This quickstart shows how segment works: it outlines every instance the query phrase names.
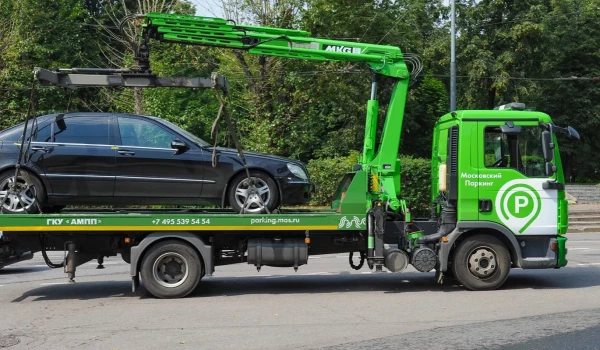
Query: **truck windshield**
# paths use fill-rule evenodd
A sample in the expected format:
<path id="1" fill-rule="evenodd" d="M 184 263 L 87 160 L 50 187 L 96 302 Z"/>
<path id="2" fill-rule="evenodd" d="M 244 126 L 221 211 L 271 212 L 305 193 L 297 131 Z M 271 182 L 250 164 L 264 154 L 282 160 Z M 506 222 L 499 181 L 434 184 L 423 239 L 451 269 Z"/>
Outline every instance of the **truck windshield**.
<path id="1" fill-rule="evenodd" d="M 529 127 L 522 127 L 522 132 L 517 135 L 509 135 L 502 133 L 499 127 L 490 127 L 485 129 L 485 135 L 484 139 L 485 145 L 484 163 L 486 167 L 503 168 L 511 168 L 520 172 L 529 177 L 547 177 L 545 172 L 541 136 L 542 129 L 536 125 Z"/>

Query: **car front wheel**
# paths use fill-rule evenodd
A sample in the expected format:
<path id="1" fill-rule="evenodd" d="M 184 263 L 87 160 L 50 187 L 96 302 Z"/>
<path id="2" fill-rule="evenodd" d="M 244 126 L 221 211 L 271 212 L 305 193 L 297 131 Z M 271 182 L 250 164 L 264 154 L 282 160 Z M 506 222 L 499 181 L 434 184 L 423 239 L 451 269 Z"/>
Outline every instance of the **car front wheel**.
<path id="1" fill-rule="evenodd" d="M 255 171 L 251 171 L 249 179 L 244 171 L 236 176 L 229 187 L 229 202 L 236 213 L 251 213 L 255 214 L 271 212 L 277 208 L 279 197 L 276 183 L 271 177 L 261 172 Z"/>
<path id="2" fill-rule="evenodd" d="M 31 176 L 31 184 L 26 184 L 25 178 L 19 177 L 16 182 L 16 193 L 10 193 L 10 190 L 15 181 L 14 170 L 10 170 L 0 174 L 0 205 L 3 213 L 11 214 L 34 213 L 38 213 L 42 203 L 41 198 L 44 198 L 44 189 L 41 183 L 35 176 Z"/>

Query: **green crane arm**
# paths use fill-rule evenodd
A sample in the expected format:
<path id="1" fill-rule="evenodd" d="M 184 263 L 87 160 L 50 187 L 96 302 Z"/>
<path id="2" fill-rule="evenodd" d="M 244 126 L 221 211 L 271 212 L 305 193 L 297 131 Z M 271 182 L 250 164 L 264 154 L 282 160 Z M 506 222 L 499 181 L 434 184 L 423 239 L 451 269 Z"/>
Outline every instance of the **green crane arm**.
<path id="1" fill-rule="evenodd" d="M 310 33 L 305 31 L 267 27 L 238 25 L 232 22 L 219 18 L 179 15 L 159 13 L 148 13 L 145 17 L 137 59 L 140 69 L 150 71 L 149 61 L 150 39 L 176 43 L 219 47 L 232 49 L 245 50 L 251 54 L 321 61 L 330 61 L 364 63 L 368 65 L 374 73 L 370 99 L 367 104 L 367 110 L 363 154 L 360 162 L 362 170 L 366 171 L 378 183 L 368 190 L 371 194 L 369 200 L 378 199 L 389 202 L 391 208 L 397 210 L 403 205 L 399 198 L 400 191 L 400 164 L 397 158 L 410 74 L 401 50 L 393 46 L 341 41 L 310 37 Z M 396 79 L 383 129 L 379 148 L 376 153 L 377 118 L 378 112 L 377 89 L 377 75 L 389 76 Z"/>

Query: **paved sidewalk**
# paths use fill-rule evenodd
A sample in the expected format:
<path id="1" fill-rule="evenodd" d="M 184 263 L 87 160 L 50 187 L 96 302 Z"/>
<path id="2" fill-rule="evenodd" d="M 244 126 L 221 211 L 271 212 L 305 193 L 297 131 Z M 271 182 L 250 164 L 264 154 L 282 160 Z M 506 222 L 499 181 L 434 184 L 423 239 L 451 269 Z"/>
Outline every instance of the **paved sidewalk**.
<path id="1" fill-rule="evenodd" d="M 582 212 L 596 212 L 600 214 L 600 204 L 570 204 L 568 210 L 569 208 L 569 212 L 573 213 Z"/>

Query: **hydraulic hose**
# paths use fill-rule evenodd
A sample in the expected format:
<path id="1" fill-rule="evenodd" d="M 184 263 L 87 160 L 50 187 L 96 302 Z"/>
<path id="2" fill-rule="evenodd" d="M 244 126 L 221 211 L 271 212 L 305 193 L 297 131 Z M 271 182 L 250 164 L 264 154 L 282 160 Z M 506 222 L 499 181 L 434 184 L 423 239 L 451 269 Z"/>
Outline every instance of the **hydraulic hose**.
<path id="1" fill-rule="evenodd" d="M 53 268 L 60 268 L 64 267 L 64 260 L 62 263 L 58 264 L 52 263 L 47 255 L 46 250 L 46 236 L 40 234 L 40 240 L 41 250 L 42 256 L 44 260 L 48 267 Z"/>
<path id="2" fill-rule="evenodd" d="M 354 252 L 350 252 L 349 255 L 349 262 L 352 269 L 356 270 L 360 270 L 363 266 L 366 259 L 366 255 L 364 251 L 361 251 L 359 252 L 360 256 L 360 261 L 358 265 L 354 265 L 353 258 L 353 256 Z"/>

